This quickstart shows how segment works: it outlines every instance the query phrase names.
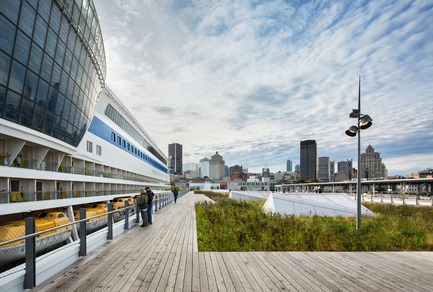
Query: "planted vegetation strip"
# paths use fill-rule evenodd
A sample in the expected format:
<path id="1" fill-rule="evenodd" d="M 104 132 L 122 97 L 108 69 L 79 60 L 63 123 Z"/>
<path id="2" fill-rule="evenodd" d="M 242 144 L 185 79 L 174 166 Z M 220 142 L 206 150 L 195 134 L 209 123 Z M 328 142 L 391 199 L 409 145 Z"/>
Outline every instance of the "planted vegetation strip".
<path id="1" fill-rule="evenodd" d="M 265 214 L 261 211 L 261 203 L 256 201 L 241 201 L 225 199 L 220 195 L 215 198 L 216 204 L 212 205 L 197 205 L 197 233 L 200 251 L 362 251 L 433 251 L 433 208 L 416 206 L 397 206 L 382 204 L 367 204 L 369 208 L 376 212 L 377 216 L 369 217 L 363 217 L 361 230 L 355 230 L 355 217 L 328 217 L 284 216 Z"/>

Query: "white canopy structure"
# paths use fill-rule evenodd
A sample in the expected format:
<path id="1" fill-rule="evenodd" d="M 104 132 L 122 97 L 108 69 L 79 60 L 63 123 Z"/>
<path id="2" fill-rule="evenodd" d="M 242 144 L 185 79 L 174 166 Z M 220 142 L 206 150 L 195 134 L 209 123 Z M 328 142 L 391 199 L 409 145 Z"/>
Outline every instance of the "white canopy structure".
<path id="1" fill-rule="evenodd" d="M 273 193 L 269 191 L 231 191 L 229 195 L 229 198 L 233 199 L 242 200 L 265 200 Z"/>
<path id="2" fill-rule="evenodd" d="M 278 213 L 282 215 L 325 216 L 356 216 L 357 210 L 356 201 L 347 195 L 342 193 L 291 193 L 287 194 L 279 193 L 274 193 L 269 196 L 262 209 L 263 212 L 272 213 Z M 361 215 L 374 216 L 373 212 L 361 205 Z"/>

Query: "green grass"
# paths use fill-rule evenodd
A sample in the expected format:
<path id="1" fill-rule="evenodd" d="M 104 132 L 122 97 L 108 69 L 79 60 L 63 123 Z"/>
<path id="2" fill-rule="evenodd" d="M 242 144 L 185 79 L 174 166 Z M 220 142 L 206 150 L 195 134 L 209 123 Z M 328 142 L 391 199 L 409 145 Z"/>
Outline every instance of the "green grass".
<path id="1" fill-rule="evenodd" d="M 227 199 L 227 194 L 204 193 L 217 202 L 213 204 L 196 204 L 196 213 L 199 251 L 433 251 L 433 207 L 422 207 L 418 206 L 365 203 L 364 205 L 375 213 L 375 217 L 362 217 L 361 229 L 356 231 L 356 219 L 352 217 L 326 217 L 284 216 L 265 214 L 260 211 L 264 201 L 240 201 Z"/>

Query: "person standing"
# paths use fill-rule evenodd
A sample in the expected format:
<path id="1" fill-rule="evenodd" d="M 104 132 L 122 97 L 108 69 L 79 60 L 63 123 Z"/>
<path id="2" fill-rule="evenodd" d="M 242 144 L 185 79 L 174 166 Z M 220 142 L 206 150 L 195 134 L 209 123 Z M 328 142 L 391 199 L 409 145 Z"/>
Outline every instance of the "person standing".
<path id="1" fill-rule="evenodd" d="M 155 196 L 153 192 L 151 191 L 150 187 L 147 186 L 145 189 L 147 194 L 148 201 L 146 202 L 148 203 L 147 214 L 148 224 L 152 224 L 154 222 L 152 222 L 153 204 L 154 196 Z"/>
<path id="2" fill-rule="evenodd" d="M 140 194 L 137 199 L 137 204 L 140 210 L 141 215 L 142 219 L 142 225 L 139 226 L 142 227 L 148 226 L 148 217 L 147 213 L 148 207 L 148 198 L 146 193 L 144 189 L 140 189 Z"/>

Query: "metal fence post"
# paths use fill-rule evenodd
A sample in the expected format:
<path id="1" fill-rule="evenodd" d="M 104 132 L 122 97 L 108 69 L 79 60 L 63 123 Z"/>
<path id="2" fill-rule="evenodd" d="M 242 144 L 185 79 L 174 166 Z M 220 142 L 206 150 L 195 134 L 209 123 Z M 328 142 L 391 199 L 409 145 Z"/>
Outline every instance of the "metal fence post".
<path id="1" fill-rule="evenodd" d="M 25 239 L 25 262 L 26 266 L 25 270 L 25 274 L 24 289 L 33 289 L 36 285 L 36 254 L 35 237 L 33 236 Z M 25 217 L 25 229 L 26 235 L 29 235 L 35 233 L 35 217 Z"/>
<path id="2" fill-rule="evenodd" d="M 108 223 L 107 221 L 108 227 L 108 233 L 107 238 L 108 240 L 112 240 L 113 238 L 113 212 L 112 214 L 113 208 L 113 206 L 110 202 L 108 205 L 107 203 L 108 209 Z"/>
<path id="3" fill-rule="evenodd" d="M 124 229 L 127 230 L 129 229 L 129 202 L 127 199 L 125 202 L 125 224 Z"/>
<path id="4" fill-rule="evenodd" d="M 87 221 L 82 219 L 86 219 L 86 208 L 80 208 L 80 220 L 84 220 L 82 221 L 80 221 L 80 229 L 79 233 L 80 237 L 80 245 L 79 256 L 86 256 L 87 252 L 86 232 L 86 223 Z"/>

